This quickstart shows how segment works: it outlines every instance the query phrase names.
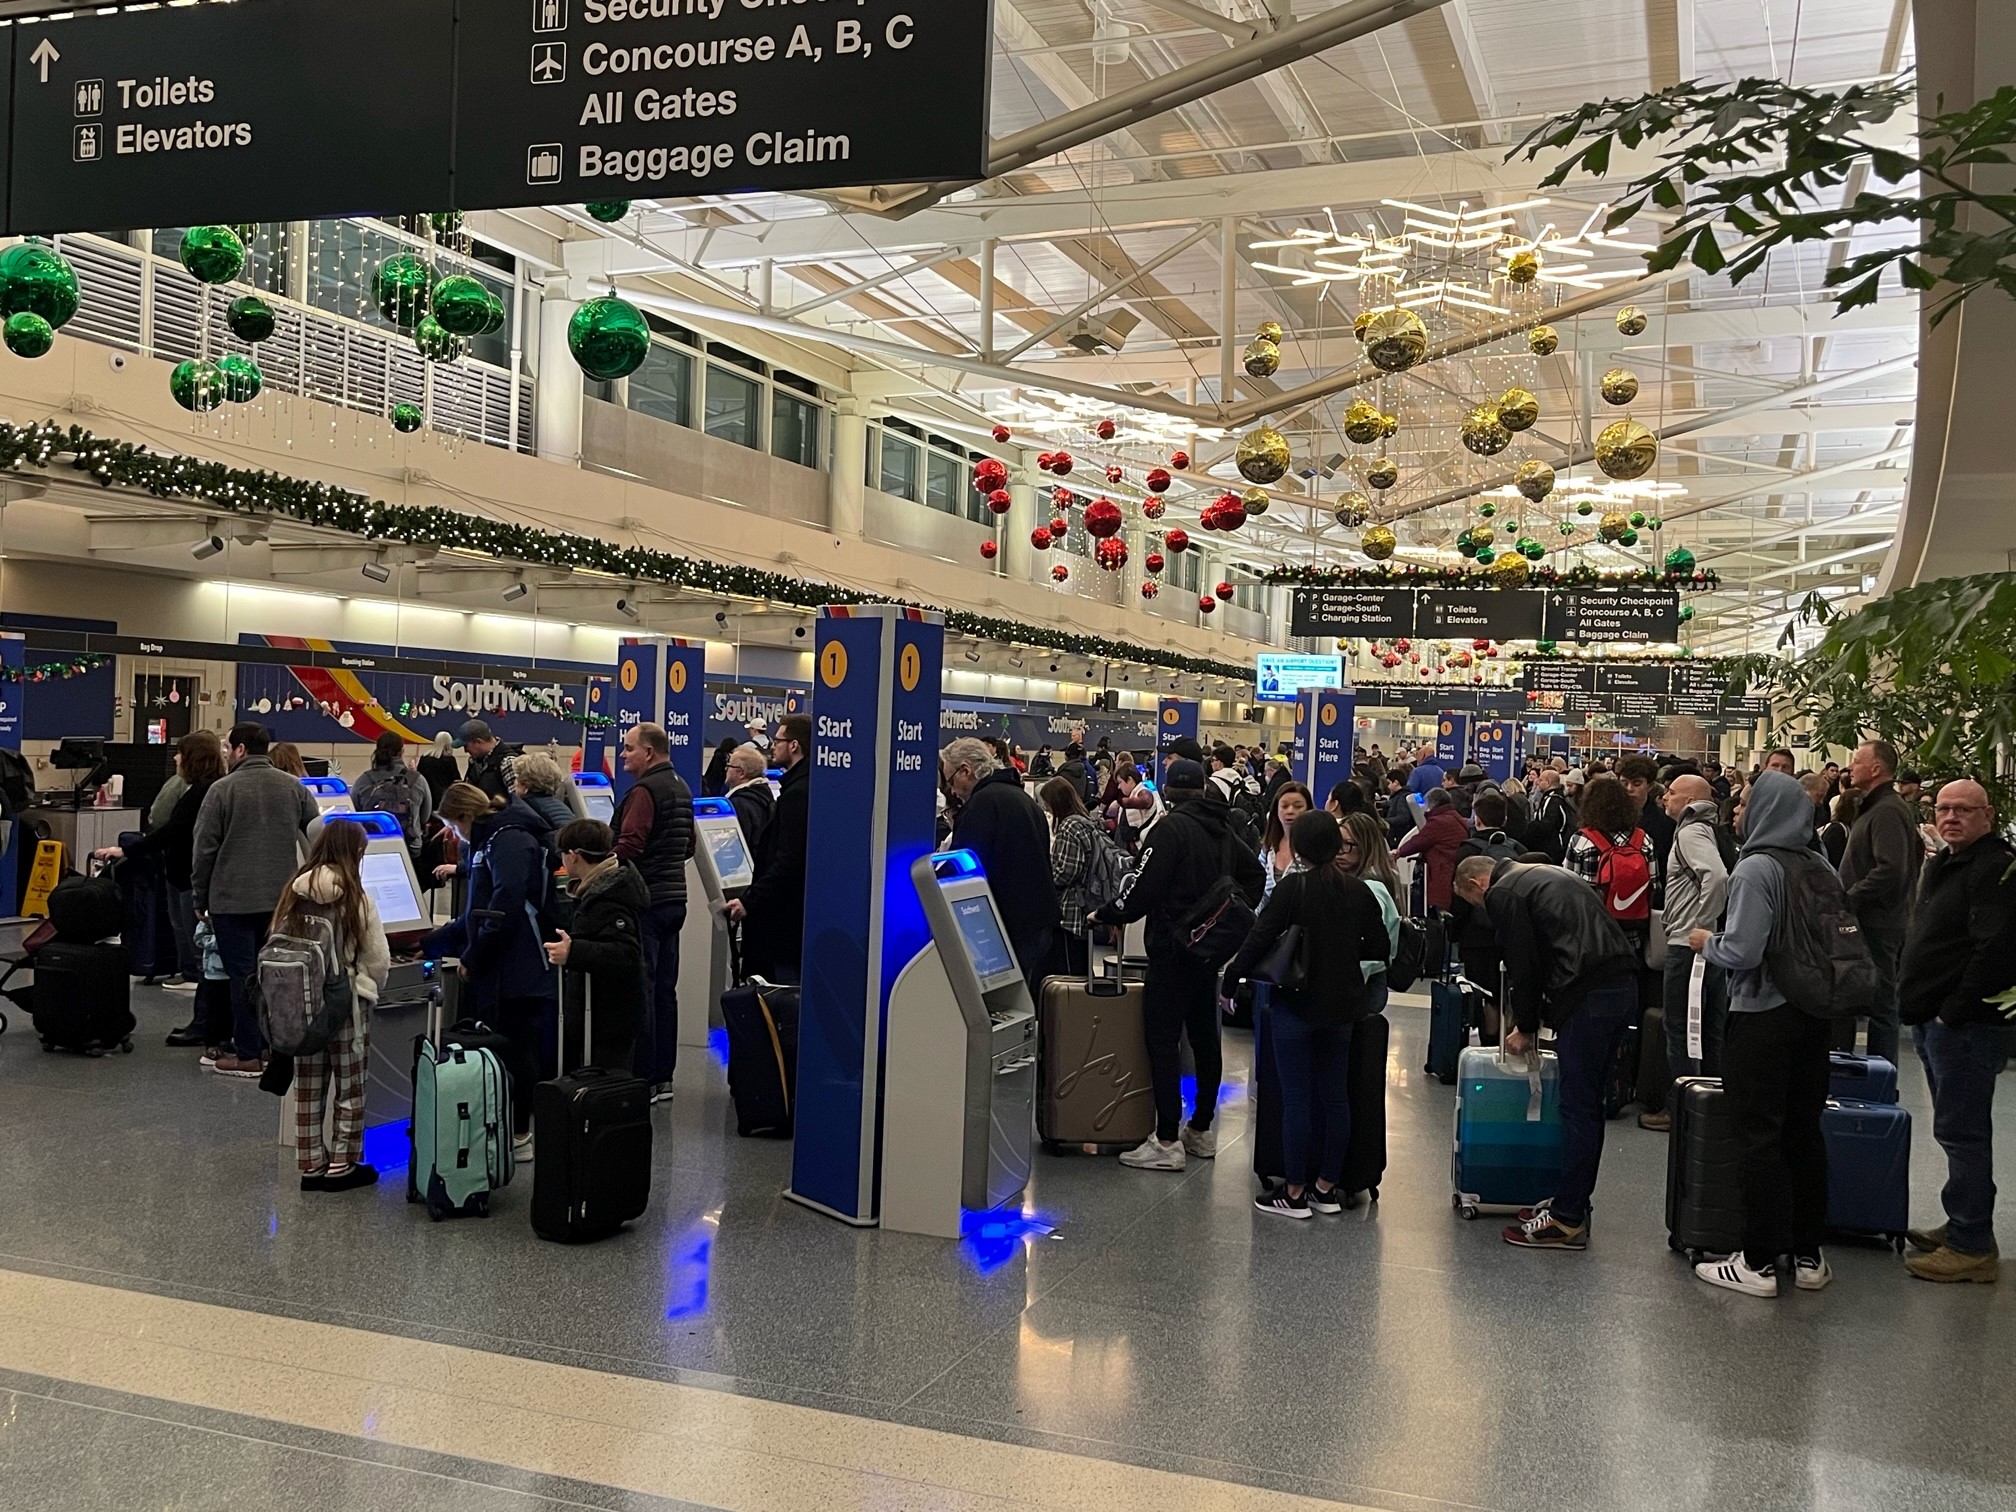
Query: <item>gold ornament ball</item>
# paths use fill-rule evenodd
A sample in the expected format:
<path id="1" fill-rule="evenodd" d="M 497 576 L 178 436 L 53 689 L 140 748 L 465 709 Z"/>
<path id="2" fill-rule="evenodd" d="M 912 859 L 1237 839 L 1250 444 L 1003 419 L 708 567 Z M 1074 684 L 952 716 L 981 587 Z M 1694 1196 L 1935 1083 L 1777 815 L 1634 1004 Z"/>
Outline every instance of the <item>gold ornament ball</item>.
<path id="1" fill-rule="evenodd" d="M 1639 393 L 1639 379 L 1628 370 L 1620 367 L 1607 370 L 1600 379 L 1600 392 L 1605 401 L 1614 406 L 1621 406 L 1631 403 Z"/>
<path id="2" fill-rule="evenodd" d="M 1657 438 L 1643 426 L 1627 418 L 1612 423 L 1599 433 L 1595 447 L 1597 466 L 1607 476 L 1618 481 L 1629 481 L 1642 477 L 1654 467 L 1659 455 Z"/>
<path id="3" fill-rule="evenodd" d="M 1492 456 L 1502 451 L 1510 444 L 1511 432 L 1504 424 L 1496 406 L 1486 404 L 1472 408 L 1462 423 L 1460 433 L 1463 446 L 1472 453 L 1481 456 Z"/>
<path id="4" fill-rule="evenodd" d="M 1535 503 L 1543 500 L 1553 491 L 1556 481 L 1556 470 L 1545 461 L 1529 460 L 1519 464 L 1514 476 L 1515 485 L 1522 496 Z"/>
<path id="5" fill-rule="evenodd" d="M 1353 319 L 1353 335 L 1363 343 L 1366 338 L 1366 330 L 1376 311 L 1368 309 L 1360 312 Z"/>
<path id="6" fill-rule="evenodd" d="M 1523 249 L 1512 254 L 1508 262 L 1505 276 L 1510 283 L 1521 286 L 1529 285 L 1537 279 L 1541 270 L 1541 264 L 1538 255 L 1530 249 Z"/>
<path id="7" fill-rule="evenodd" d="M 1528 346 L 1530 354 L 1540 357 L 1544 357 L 1554 354 L 1559 345 L 1558 332 L 1550 325 L 1542 324 L 1532 328 L 1528 335 Z"/>
<path id="8" fill-rule="evenodd" d="M 1276 320 L 1263 321 L 1256 331 L 1256 339 L 1278 345 L 1283 341 L 1285 334 L 1283 327 Z"/>
<path id="9" fill-rule="evenodd" d="M 1389 439 L 1397 433 L 1399 426 L 1398 416 L 1394 414 L 1383 414 L 1380 420 L 1380 439 Z"/>
<path id="10" fill-rule="evenodd" d="M 1273 341 L 1262 338 L 1254 341 L 1246 347 L 1243 356 L 1243 367 L 1248 376 L 1258 379 L 1271 378 L 1280 369 L 1281 355 L 1278 345 Z"/>
<path id="11" fill-rule="evenodd" d="M 1522 585 L 1528 580 L 1529 570 L 1528 560 L 1518 552 L 1510 551 L 1496 557 L 1485 570 L 1485 575 L 1501 585 L 1510 586 Z"/>
<path id="12" fill-rule="evenodd" d="M 1617 313 L 1615 325 L 1619 333 L 1628 337 L 1633 337 L 1643 334 L 1648 326 L 1648 319 L 1644 312 L 1635 306 L 1626 306 Z"/>
<path id="13" fill-rule="evenodd" d="M 1365 327 L 1363 337 L 1368 358 L 1375 366 L 1386 372 L 1400 372 L 1412 367 L 1425 358 L 1428 346 L 1428 332 L 1423 322 L 1413 311 L 1394 307 L 1375 311 Z"/>
<path id="14" fill-rule="evenodd" d="M 1374 525 L 1365 529 L 1361 537 L 1361 551 L 1374 561 L 1384 561 L 1391 558 L 1397 548 L 1397 537 L 1389 525 Z"/>
<path id="15" fill-rule="evenodd" d="M 1479 548 L 1488 548 L 1493 546 L 1495 542 L 1495 528 L 1487 524 L 1481 524 L 1471 528 L 1469 533 L 1472 544 Z"/>
<path id="16" fill-rule="evenodd" d="M 1599 521 L 1598 534 L 1605 541 L 1618 541 L 1630 528 L 1628 518 L 1623 512 L 1611 511 L 1604 514 Z"/>
<path id="17" fill-rule="evenodd" d="M 1398 480 L 1399 472 L 1397 465 L 1389 458 L 1382 456 L 1373 461 L 1367 469 L 1366 480 L 1368 486 L 1382 491 L 1393 487 Z"/>
<path id="18" fill-rule="evenodd" d="M 1257 516 L 1266 514 L 1271 506 L 1271 496 L 1263 489 L 1256 488 L 1245 491 L 1242 495 L 1242 502 L 1248 516 Z"/>
<path id="19" fill-rule="evenodd" d="M 1264 486 L 1273 484 L 1287 474 L 1291 460 L 1291 452 L 1286 437 L 1270 426 L 1265 425 L 1241 439 L 1237 449 L 1236 464 L 1239 472 L 1248 482 Z"/>
<path id="20" fill-rule="evenodd" d="M 1365 524 L 1372 512 L 1372 502 L 1363 492 L 1353 490 L 1341 495 L 1332 513 L 1339 524 L 1349 528 L 1357 528 Z"/>
<path id="21" fill-rule="evenodd" d="M 1500 397 L 1497 407 L 1500 420 L 1507 430 L 1517 433 L 1531 428 L 1539 418 L 1539 402 L 1533 393 L 1521 387 L 1512 387 Z"/>
<path id="22" fill-rule="evenodd" d="M 1385 418 L 1375 404 L 1360 398 L 1348 406 L 1344 416 L 1343 429 L 1346 436 L 1353 444 L 1368 445 L 1382 438 Z"/>

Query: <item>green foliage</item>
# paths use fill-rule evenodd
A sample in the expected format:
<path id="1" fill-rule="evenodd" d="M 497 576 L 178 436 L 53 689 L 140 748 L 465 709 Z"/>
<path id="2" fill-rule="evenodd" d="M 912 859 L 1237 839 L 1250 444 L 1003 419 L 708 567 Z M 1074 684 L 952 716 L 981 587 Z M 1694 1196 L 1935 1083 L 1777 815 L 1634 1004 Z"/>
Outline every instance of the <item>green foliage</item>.
<path id="1" fill-rule="evenodd" d="M 1801 617 L 1828 625 L 1821 644 L 1797 660 L 1760 656 L 1730 660 L 1732 676 L 1757 679 L 1786 704 L 1785 718 L 1810 717 L 1816 735 L 1831 745 L 1852 746 L 1874 735 L 1892 742 L 1929 781 L 1969 776 L 1985 783 L 2005 817 L 2016 794 L 2016 573 L 1936 580 L 1896 592 L 1843 616 L 1811 598 Z"/>
<path id="2" fill-rule="evenodd" d="M 2016 194 L 1980 192 L 1967 182 L 1973 167 L 2011 163 L 2016 141 L 2016 84 L 1965 110 L 1941 114 L 1923 124 L 1917 153 L 1872 143 L 1864 135 L 1916 100 L 1908 84 L 1857 86 L 1837 92 L 1803 90 L 1776 80 L 1752 78 L 1725 86 L 1688 82 L 1632 100 L 1605 100 L 1548 120 L 1533 130 L 1507 156 L 1534 159 L 1543 151 L 1579 147 L 1541 182 L 1558 187 L 1576 173 L 1606 177 L 1614 148 L 1670 141 L 1654 168 L 1630 182 L 1607 218 L 1613 230 L 1650 205 L 1678 215 L 1646 262 L 1650 273 L 1686 262 L 1739 284 L 1762 268 L 1771 251 L 1782 245 L 1863 233 L 1916 238 L 1851 256 L 1825 274 L 1839 313 L 1875 302 L 1884 270 L 1894 266 L 1901 286 L 1913 291 L 1943 290 L 1930 315 L 1935 325 L 1978 288 L 1991 287 L 2016 298 Z M 1853 197 L 1843 204 L 1844 187 L 1862 169 Z M 1740 239 L 1730 247 L 1720 239 L 1725 227 Z"/>

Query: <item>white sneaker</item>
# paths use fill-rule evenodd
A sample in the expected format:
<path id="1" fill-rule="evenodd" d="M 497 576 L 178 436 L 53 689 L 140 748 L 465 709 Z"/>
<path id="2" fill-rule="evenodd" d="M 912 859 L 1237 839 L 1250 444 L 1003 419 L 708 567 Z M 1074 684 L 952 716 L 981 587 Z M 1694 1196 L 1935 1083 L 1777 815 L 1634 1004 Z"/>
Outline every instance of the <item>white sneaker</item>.
<path id="1" fill-rule="evenodd" d="M 534 1153 L 534 1144 L 533 1135 L 529 1133 L 523 1136 L 514 1136 L 512 1144 L 514 1165 L 527 1165 L 533 1163 Z"/>
<path id="2" fill-rule="evenodd" d="M 1817 1291 L 1825 1288 L 1832 1280 L 1831 1269 L 1823 1254 L 1816 1259 L 1797 1259 L 1794 1278 L 1796 1289 L 1810 1291 Z"/>
<path id="3" fill-rule="evenodd" d="M 1186 1123 L 1182 1127 L 1180 1133 L 1181 1144 L 1188 1155 L 1206 1159 L 1215 1158 L 1217 1143 L 1216 1130 L 1199 1130 Z"/>
<path id="4" fill-rule="evenodd" d="M 1184 1171 L 1187 1163 L 1185 1150 L 1181 1142 L 1174 1140 L 1164 1143 L 1152 1135 L 1139 1146 L 1122 1154 L 1119 1158 L 1121 1164 L 1137 1169 L 1163 1171 Z"/>
<path id="5" fill-rule="evenodd" d="M 1702 1261 L 1694 1267 L 1698 1278 L 1712 1285 L 1760 1297 L 1777 1297 L 1778 1281 L 1775 1272 L 1757 1272 L 1748 1267 L 1744 1254 L 1738 1252 L 1721 1261 Z"/>
<path id="6" fill-rule="evenodd" d="M 674 1090 L 671 1082 L 654 1084 L 651 1089 L 649 1102 L 652 1106 L 672 1102 L 674 1098 Z"/>

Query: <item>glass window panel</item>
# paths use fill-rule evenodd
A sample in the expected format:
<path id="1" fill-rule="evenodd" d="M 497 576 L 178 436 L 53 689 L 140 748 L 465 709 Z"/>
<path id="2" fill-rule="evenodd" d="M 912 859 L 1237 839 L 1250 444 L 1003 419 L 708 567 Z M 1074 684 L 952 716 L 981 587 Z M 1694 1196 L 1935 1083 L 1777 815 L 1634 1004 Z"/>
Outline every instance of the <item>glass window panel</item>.
<path id="1" fill-rule="evenodd" d="M 919 500 L 919 448 L 886 430 L 882 434 L 880 487 L 882 491 L 914 501 Z"/>
<path id="2" fill-rule="evenodd" d="M 707 371 L 704 429 L 707 434 L 746 447 L 755 448 L 761 446 L 759 405 L 761 385 L 737 372 L 710 362 Z"/>
<path id="3" fill-rule="evenodd" d="M 818 469 L 824 465 L 821 444 L 821 414 L 817 405 L 781 390 L 773 390 L 771 442 L 773 455 L 803 467 Z"/>
<path id="4" fill-rule="evenodd" d="M 682 426 L 691 426 L 693 360 L 689 355 L 654 340 L 644 362 L 628 381 L 629 407 L 638 412 Z"/>
<path id="5" fill-rule="evenodd" d="M 932 508 L 954 514 L 961 511 L 962 472 L 957 460 L 934 451 L 927 453 L 927 485 L 925 502 Z M 978 500 L 978 494 L 971 494 L 974 499 Z"/>

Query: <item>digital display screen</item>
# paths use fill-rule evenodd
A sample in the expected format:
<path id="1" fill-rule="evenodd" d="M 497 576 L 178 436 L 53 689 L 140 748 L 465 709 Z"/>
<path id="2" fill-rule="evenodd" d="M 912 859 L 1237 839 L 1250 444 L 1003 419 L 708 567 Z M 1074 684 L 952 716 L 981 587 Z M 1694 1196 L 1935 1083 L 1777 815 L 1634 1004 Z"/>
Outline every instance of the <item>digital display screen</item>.
<path id="1" fill-rule="evenodd" d="M 739 822 L 705 821 L 697 826 L 707 843 L 718 876 L 724 888 L 749 887 L 754 881 L 753 865 L 747 850 Z"/>
<path id="2" fill-rule="evenodd" d="M 1302 690 L 1344 687 L 1342 654 L 1331 655 L 1261 652 L 1257 657 L 1256 696 L 1259 702 L 1292 703 Z"/>
<path id="3" fill-rule="evenodd" d="M 580 789 L 586 817 L 607 824 L 613 822 L 615 803 L 613 790 L 596 787 Z"/>
<path id="4" fill-rule="evenodd" d="M 322 814 L 355 812 L 354 804 L 350 796 L 346 794 L 316 793 L 315 798 Z"/>
<path id="5" fill-rule="evenodd" d="M 990 898 L 984 895 L 953 898 L 948 901 L 973 968 L 983 983 L 1015 972 L 1015 964 Z"/>
<path id="6" fill-rule="evenodd" d="M 366 892 L 372 899 L 384 928 L 391 933 L 423 927 L 428 921 L 415 889 L 405 856 L 376 850 L 367 850 L 360 866 L 360 875 Z"/>

